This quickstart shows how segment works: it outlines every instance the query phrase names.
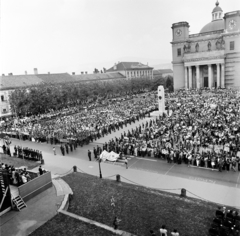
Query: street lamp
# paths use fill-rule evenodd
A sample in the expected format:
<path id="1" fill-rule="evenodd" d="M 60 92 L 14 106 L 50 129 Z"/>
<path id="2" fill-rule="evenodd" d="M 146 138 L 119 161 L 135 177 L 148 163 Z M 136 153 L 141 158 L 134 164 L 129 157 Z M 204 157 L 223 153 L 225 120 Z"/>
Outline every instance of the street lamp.
<path id="1" fill-rule="evenodd" d="M 101 167 L 100 162 L 101 164 L 101 158 L 99 158 L 99 173 L 101 180 L 102 178 Z"/>

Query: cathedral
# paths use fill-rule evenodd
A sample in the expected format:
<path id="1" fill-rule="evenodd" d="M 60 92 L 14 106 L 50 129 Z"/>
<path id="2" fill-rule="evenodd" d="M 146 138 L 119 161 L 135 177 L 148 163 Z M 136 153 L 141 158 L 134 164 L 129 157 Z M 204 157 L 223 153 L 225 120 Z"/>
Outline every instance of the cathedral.
<path id="1" fill-rule="evenodd" d="M 212 21 L 203 27 L 199 33 L 195 34 L 189 34 L 189 22 L 180 22 L 172 24 L 172 31 L 173 39 L 171 43 L 172 45 L 172 58 L 174 81 L 174 89 L 188 89 L 213 88 L 240 88 L 240 11 L 238 10 L 223 14 L 223 12 L 217 0 L 216 5 L 212 11 Z"/>

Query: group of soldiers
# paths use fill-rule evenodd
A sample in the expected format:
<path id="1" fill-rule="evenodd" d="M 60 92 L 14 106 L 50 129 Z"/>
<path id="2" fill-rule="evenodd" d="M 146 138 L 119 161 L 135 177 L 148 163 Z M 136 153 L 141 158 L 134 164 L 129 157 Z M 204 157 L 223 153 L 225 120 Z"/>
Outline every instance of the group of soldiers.
<path id="1" fill-rule="evenodd" d="M 60 149 L 63 156 L 65 156 L 65 153 L 68 154 L 70 150 L 72 152 L 74 148 L 75 151 L 77 147 L 77 143 L 74 139 L 74 141 L 68 143 L 62 144 L 61 143 Z"/>
<path id="2" fill-rule="evenodd" d="M 14 149 L 14 155 L 20 158 L 27 159 L 35 161 L 41 161 L 43 159 L 42 152 L 38 150 L 36 150 L 26 147 L 16 146 L 15 144 Z"/>

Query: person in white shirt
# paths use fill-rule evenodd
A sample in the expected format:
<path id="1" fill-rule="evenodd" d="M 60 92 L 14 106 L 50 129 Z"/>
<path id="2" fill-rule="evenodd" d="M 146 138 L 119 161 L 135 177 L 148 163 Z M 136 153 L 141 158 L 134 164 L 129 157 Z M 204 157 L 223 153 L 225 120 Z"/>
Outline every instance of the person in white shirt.
<path id="1" fill-rule="evenodd" d="M 173 232 L 171 232 L 171 236 L 180 236 L 179 231 L 178 233 L 176 229 L 175 228 Z"/>
<path id="2" fill-rule="evenodd" d="M 27 179 L 25 175 L 20 176 L 22 177 L 22 181 L 23 183 L 27 183 Z"/>
<path id="3" fill-rule="evenodd" d="M 160 236 L 167 236 L 167 230 L 165 226 L 166 225 L 162 225 L 162 227 L 160 229 Z"/>

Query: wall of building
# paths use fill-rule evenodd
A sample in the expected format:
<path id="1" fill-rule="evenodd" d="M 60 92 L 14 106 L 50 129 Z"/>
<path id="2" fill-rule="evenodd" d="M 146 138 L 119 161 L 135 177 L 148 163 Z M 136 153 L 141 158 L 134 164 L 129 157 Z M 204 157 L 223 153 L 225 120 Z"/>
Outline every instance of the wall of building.
<path id="1" fill-rule="evenodd" d="M 146 77 L 153 78 L 153 71 L 152 69 L 150 70 L 130 70 L 126 71 L 126 77 L 129 78 L 135 78 Z"/>
<path id="2" fill-rule="evenodd" d="M 230 53 L 226 54 L 225 65 L 225 77 L 226 87 L 239 86 L 240 86 L 240 53 L 238 52 L 233 52 L 235 53 Z"/>
<path id="3" fill-rule="evenodd" d="M 183 64 L 173 64 L 173 68 L 174 74 L 173 72 L 174 82 L 174 90 L 183 89 L 184 87 L 185 82 L 184 84 L 185 77 L 184 74 L 185 73 L 184 70 L 185 70 Z"/>
<path id="4" fill-rule="evenodd" d="M 9 95 L 12 90 L 2 90 L 4 91 L 0 91 L 0 117 L 2 116 L 6 116 L 11 114 L 11 111 L 9 101 Z"/>

